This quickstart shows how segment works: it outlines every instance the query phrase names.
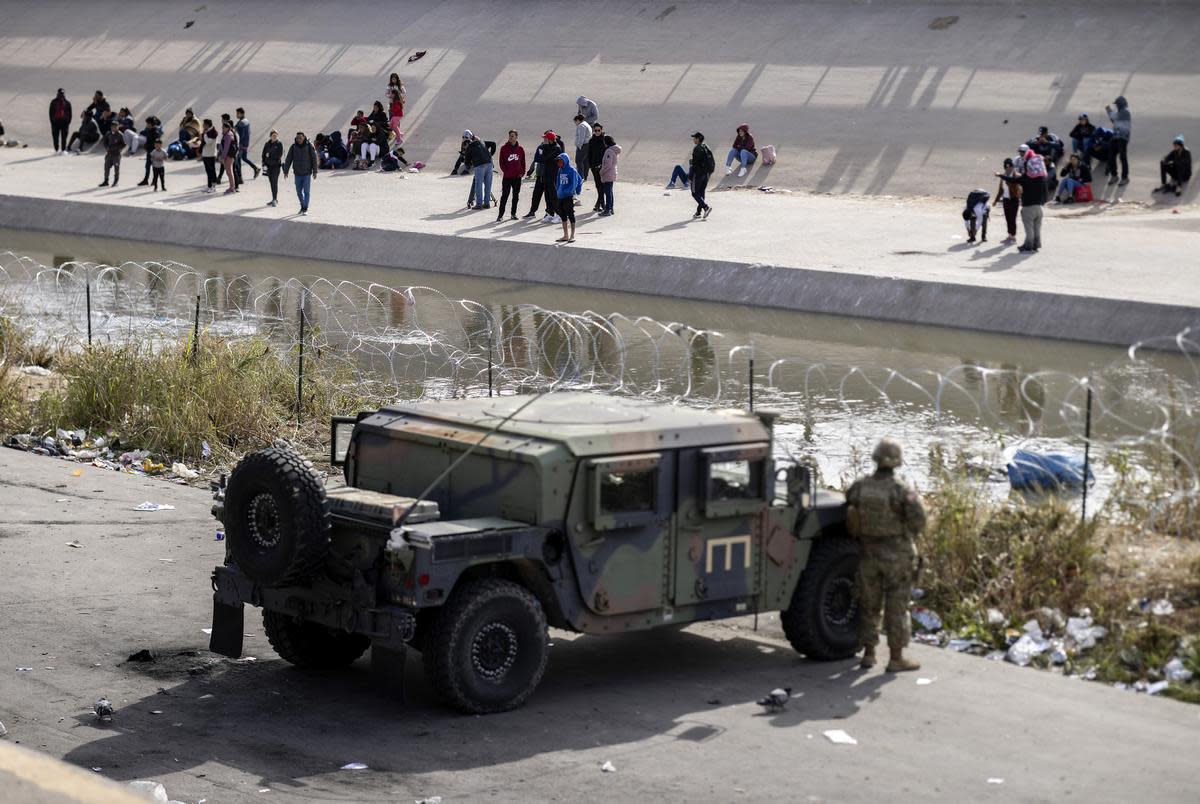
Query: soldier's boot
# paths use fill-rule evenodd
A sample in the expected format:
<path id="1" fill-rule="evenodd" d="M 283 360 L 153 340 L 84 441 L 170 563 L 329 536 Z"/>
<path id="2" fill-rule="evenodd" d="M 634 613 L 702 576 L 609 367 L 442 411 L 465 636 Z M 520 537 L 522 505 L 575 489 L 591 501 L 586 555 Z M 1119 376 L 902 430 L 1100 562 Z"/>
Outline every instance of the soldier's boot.
<path id="1" fill-rule="evenodd" d="M 890 660 L 886 668 L 887 672 L 894 673 L 919 670 L 920 666 L 919 662 L 903 657 L 903 648 L 893 647 L 890 650 Z"/>
<path id="2" fill-rule="evenodd" d="M 877 662 L 876 657 L 876 650 L 874 645 L 869 645 L 864 648 L 862 657 L 858 666 L 862 669 L 869 669 L 875 666 Z"/>

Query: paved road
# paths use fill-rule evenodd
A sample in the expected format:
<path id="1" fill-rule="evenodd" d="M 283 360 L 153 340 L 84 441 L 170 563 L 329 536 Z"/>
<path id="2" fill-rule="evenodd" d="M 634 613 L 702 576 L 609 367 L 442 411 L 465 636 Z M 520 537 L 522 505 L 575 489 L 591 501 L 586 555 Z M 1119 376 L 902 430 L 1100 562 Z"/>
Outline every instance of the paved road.
<path id="1" fill-rule="evenodd" d="M 772 618 L 755 634 L 748 620 L 612 638 L 576 638 L 556 632 L 548 674 L 533 700 L 520 711 L 482 718 L 453 714 L 435 704 L 415 662 L 410 665 L 410 702 L 406 707 L 373 690 L 364 660 L 343 673 L 317 674 L 298 672 L 274 656 L 253 617 L 247 621 L 249 662 L 220 661 L 205 651 L 209 611 L 208 573 L 221 556 L 205 492 L 158 481 L 77 465 L 0 449 L 0 559 L 9 570 L 0 591 L 0 715 L 12 739 L 116 780 L 152 778 L 163 782 L 172 798 L 190 801 L 398 801 L 440 794 L 447 801 L 641 801 L 894 800 L 1189 801 L 1200 780 L 1193 749 L 1200 737 L 1200 708 L 918 646 L 923 672 L 904 676 L 856 672 L 849 663 L 811 664 L 789 650 Z M 794 686 L 798 696 L 783 714 L 763 715 L 752 700 L 778 684 Z M 102 694 L 119 708 L 112 726 L 98 726 L 87 709 Z M 826 729 L 843 729 L 859 741 L 857 746 L 834 745 L 821 735 Z M 126 664 L 125 657 L 145 647 L 162 657 L 154 664 Z M 175 510 L 139 514 L 131 509 L 144 500 L 174 504 Z M 349 762 L 367 763 L 369 771 L 340 771 Z M 617 766 L 614 774 L 599 771 L 605 760 Z"/>

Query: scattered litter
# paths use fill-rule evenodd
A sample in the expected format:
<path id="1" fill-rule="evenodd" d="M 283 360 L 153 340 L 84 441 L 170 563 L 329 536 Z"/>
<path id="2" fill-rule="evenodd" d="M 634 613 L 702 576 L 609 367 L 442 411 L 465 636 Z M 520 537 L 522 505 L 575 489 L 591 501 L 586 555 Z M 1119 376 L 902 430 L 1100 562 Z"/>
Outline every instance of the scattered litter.
<path id="1" fill-rule="evenodd" d="M 266 793 L 270 792 L 270 788 L 262 788 L 257 790 L 258 793 Z"/>
<path id="2" fill-rule="evenodd" d="M 99 720 L 106 721 L 111 721 L 114 713 L 114 708 L 109 700 L 106 697 L 102 697 L 94 703 L 93 710 Z"/>
<path id="3" fill-rule="evenodd" d="M 948 641 L 946 645 L 947 649 L 959 652 L 986 651 L 987 645 L 979 640 L 959 638 L 955 638 Z"/>
<path id="4" fill-rule="evenodd" d="M 146 799 L 157 802 L 161 804 L 166 804 L 170 801 L 164 787 L 160 782 L 139 780 L 129 782 L 129 787 Z"/>
<path id="5" fill-rule="evenodd" d="M 205 694 L 200 696 L 199 696 L 198 700 L 202 700 L 211 699 L 215 697 L 213 694 Z"/>
<path id="6" fill-rule="evenodd" d="M 916 684 L 919 686 L 925 686 L 933 684 L 935 679 L 922 677 L 916 680 Z"/>
<path id="7" fill-rule="evenodd" d="M 4 738 L 8 732 L 2 721 L 0 721 L 0 738 Z"/>
<path id="8" fill-rule="evenodd" d="M 369 768 L 365 763 L 353 762 L 342 766 L 341 769 L 344 770 L 365 770 Z"/>
<path id="9" fill-rule="evenodd" d="M 1102 626 L 1093 625 L 1093 619 L 1089 616 L 1083 617 L 1073 617 L 1068 619 L 1066 625 L 1066 633 L 1075 643 L 1079 650 L 1087 650 L 1095 646 L 1097 641 L 1107 635 L 1107 629 Z"/>
<path id="10" fill-rule="evenodd" d="M 202 457 L 206 459 L 211 457 L 211 447 L 207 441 L 202 441 L 201 446 L 201 451 Z"/>
<path id="11" fill-rule="evenodd" d="M 161 473 L 166 469 L 165 464 L 157 463 L 153 462 L 148 456 L 142 460 L 141 469 L 147 474 L 157 474 Z"/>
<path id="12" fill-rule="evenodd" d="M 941 646 L 941 639 L 937 634 L 927 633 L 916 633 L 912 635 L 913 641 L 923 644 L 935 646 Z"/>
<path id="13" fill-rule="evenodd" d="M 986 614 L 988 625 L 993 628 L 1004 626 L 1007 620 L 1003 613 L 998 608 L 988 608 Z"/>
<path id="14" fill-rule="evenodd" d="M 1168 680 L 1162 680 L 1146 685 L 1145 692 L 1151 695 L 1157 695 L 1164 691 L 1168 688 L 1169 684 Z"/>
<path id="15" fill-rule="evenodd" d="M 1050 660 L 1053 665 L 1061 665 L 1065 664 L 1068 658 L 1068 653 L 1063 639 L 1056 638 L 1051 640 L 1049 645 L 1050 651 Z"/>
<path id="16" fill-rule="evenodd" d="M 718 698 L 713 698 L 706 701 L 707 705 L 712 705 L 714 706 L 719 705 L 723 702 Z"/>
<path id="17" fill-rule="evenodd" d="M 77 469 L 73 471 L 72 470 L 71 475 L 73 477 L 81 477 L 83 473 L 82 469 Z"/>
<path id="18" fill-rule="evenodd" d="M 82 548 L 85 546 L 77 540 L 73 540 L 73 541 L 65 543 L 66 546 L 73 548 Z"/>
<path id="19" fill-rule="evenodd" d="M 1032 637 L 1036 640 L 1044 639 L 1044 634 L 1040 624 L 1036 619 L 1032 619 L 1023 624 L 1023 629 L 1024 633 Z"/>
<path id="20" fill-rule="evenodd" d="M 911 591 L 911 600 L 920 600 L 924 598 L 926 594 L 925 590 L 921 588 L 913 588 Z"/>
<path id="21" fill-rule="evenodd" d="M 432 796 L 430 797 L 423 798 L 415 801 L 415 804 L 442 804 L 442 796 Z"/>
<path id="22" fill-rule="evenodd" d="M 168 504 L 153 503 L 151 502 L 147 501 L 139 504 L 132 510 L 139 511 L 149 511 L 170 510 L 174 510 L 175 506 Z"/>
<path id="23" fill-rule="evenodd" d="M 1173 614 L 1175 611 L 1173 604 L 1168 600 L 1164 598 L 1151 602 L 1149 609 L 1150 613 L 1156 616 L 1167 616 Z"/>
<path id="24" fill-rule="evenodd" d="M 35 365 L 21 367 L 21 372 L 27 375 L 44 377 L 51 376 L 52 372 L 44 367 Z"/>
<path id="25" fill-rule="evenodd" d="M 1164 676 L 1168 681 L 1181 682 L 1185 682 L 1190 681 L 1193 677 L 1193 672 L 1185 667 L 1181 659 L 1177 657 L 1170 660 L 1165 666 L 1163 670 Z"/>
<path id="26" fill-rule="evenodd" d="M 145 663 L 154 662 L 157 660 L 157 656 L 149 649 L 142 649 L 130 655 L 129 655 L 126 661 L 131 662 Z"/>
<path id="27" fill-rule="evenodd" d="M 779 712 L 785 708 L 791 697 L 792 687 L 784 687 L 774 689 L 762 698 L 758 699 L 757 704 L 763 707 L 770 712 Z"/>
<path id="28" fill-rule="evenodd" d="M 234 660 L 238 663 L 253 663 L 257 661 L 256 657 L 251 656 L 247 656 L 239 659 Z"/>
<path id="29" fill-rule="evenodd" d="M 941 630 L 943 626 L 941 618 L 934 612 L 924 607 L 918 606 L 912 607 L 912 620 L 923 630 L 927 632 L 936 632 Z"/>
<path id="30" fill-rule="evenodd" d="M 207 635 L 211 635 L 213 630 L 212 628 L 203 628 L 202 627 L 201 632 L 207 634 Z"/>
<path id="31" fill-rule="evenodd" d="M 215 534 L 215 541 L 225 541 L 225 531 L 218 529 Z"/>
<path id="32" fill-rule="evenodd" d="M 834 744 L 857 745 L 858 741 L 843 730 L 839 729 L 825 730 L 822 734 Z"/>
<path id="33" fill-rule="evenodd" d="M 607 773 L 611 773 L 616 772 L 616 768 L 611 761 L 605 761 L 600 768 L 602 772 Z"/>
<path id="34" fill-rule="evenodd" d="M 175 559 L 165 558 L 160 558 L 156 560 L 160 561 L 158 562 L 169 563 L 175 563 Z"/>
<path id="35" fill-rule="evenodd" d="M 69 498 L 59 498 L 54 501 L 57 503 L 69 502 Z"/>
<path id="36" fill-rule="evenodd" d="M 190 469 L 182 463 L 176 462 L 171 465 L 171 473 L 178 477 L 186 479 L 195 479 L 199 477 L 199 473 Z"/>
<path id="37" fill-rule="evenodd" d="M 1045 640 L 1027 633 L 1021 636 L 1008 650 L 1006 656 L 1009 661 L 1020 666 L 1026 666 L 1032 662 L 1033 658 L 1044 652 L 1050 646 Z"/>
<path id="38" fill-rule="evenodd" d="M 987 783 L 997 785 L 1004 784 L 1005 780 L 1003 778 L 995 777 L 990 777 L 987 779 Z"/>
<path id="39" fill-rule="evenodd" d="M 32 672 L 32 667 L 25 667 L 19 666 L 15 668 L 17 672 Z"/>
<path id="40" fill-rule="evenodd" d="M 151 709 L 150 714 L 155 715 L 160 715 L 164 713 L 163 710 L 152 710 Z"/>

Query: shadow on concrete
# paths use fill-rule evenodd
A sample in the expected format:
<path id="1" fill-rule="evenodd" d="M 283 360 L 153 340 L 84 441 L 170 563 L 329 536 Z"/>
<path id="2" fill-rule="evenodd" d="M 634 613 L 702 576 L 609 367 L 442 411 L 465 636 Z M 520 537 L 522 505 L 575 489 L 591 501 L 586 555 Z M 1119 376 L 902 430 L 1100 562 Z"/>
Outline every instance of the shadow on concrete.
<path id="1" fill-rule="evenodd" d="M 1002 272 L 1016 267 L 1028 259 L 1035 257 L 1036 253 L 1012 250 L 1008 253 L 1000 257 L 990 264 L 984 267 L 984 273 Z"/>
<path id="2" fill-rule="evenodd" d="M 521 710 L 472 718 L 439 706 L 422 672 L 418 654 L 412 653 L 406 670 L 409 704 L 403 705 L 376 686 L 365 659 L 340 672 L 301 671 L 272 656 L 253 663 L 215 662 L 208 652 L 175 648 L 156 664 L 122 665 L 126 672 L 152 675 L 161 692 L 123 703 L 100 735 L 68 752 L 66 761 L 86 768 L 103 767 L 105 776 L 122 780 L 152 777 L 166 767 L 183 770 L 214 761 L 259 778 L 259 784 L 302 793 L 311 777 L 338 772 L 347 761 L 365 762 L 375 772 L 409 773 L 444 772 L 499 765 L 544 753 L 628 744 L 659 735 L 695 743 L 722 732 L 705 714 L 713 706 L 745 705 L 746 718 L 758 714 L 752 702 L 776 686 L 791 686 L 795 696 L 785 711 L 770 716 L 773 727 L 792 728 L 809 721 L 852 718 L 864 703 L 875 700 L 894 675 L 854 671 L 853 660 L 814 664 L 783 647 L 741 637 L 719 641 L 681 631 L 657 631 L 612 637 L 585 637 L 569 641 L 553 633 L 549 667 L 539 689 Z M 76 729 L 97 725 L 89 713 L 80 717 Z"/>

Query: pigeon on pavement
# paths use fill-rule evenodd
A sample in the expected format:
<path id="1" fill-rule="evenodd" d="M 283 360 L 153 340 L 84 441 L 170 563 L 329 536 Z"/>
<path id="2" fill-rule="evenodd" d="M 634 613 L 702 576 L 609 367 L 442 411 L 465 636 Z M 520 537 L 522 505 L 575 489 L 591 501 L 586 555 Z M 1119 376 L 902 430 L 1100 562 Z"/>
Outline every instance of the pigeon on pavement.
<path id="1" fill-rule="evenodd" d="M 786 706 L 791 697 L 792 687 L 775 688 L 766 696 L 756 702 L 770 712 L 778 712 L 783 710 Z"/>
<path id="2" fill-rule="evenodd" d="M 114 710 L 112 705 L 107 698 L 102 697 L 95 702 L 94 711 L 97 717 L 103 721 L 111 721 L 113 716 Z"/>

